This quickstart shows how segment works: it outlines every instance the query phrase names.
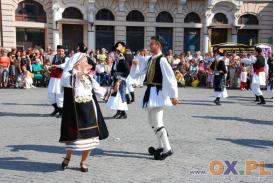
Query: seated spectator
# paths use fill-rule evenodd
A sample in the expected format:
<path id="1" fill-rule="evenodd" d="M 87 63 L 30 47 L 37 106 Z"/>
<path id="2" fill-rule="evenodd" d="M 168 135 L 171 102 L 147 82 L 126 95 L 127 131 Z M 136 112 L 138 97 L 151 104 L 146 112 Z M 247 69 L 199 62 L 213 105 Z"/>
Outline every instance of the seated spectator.
<path id="1" fill-rule="evenodd" d="M 175 55 L 172 61 L 172 65 L 171 65 L 173 69 L 176 69 L 177 65 L 180 63 L 180 59 L 178 55 Z"/>
<path id="2" fill-rule="evenodd" d="M 200 82 L 199 81 L 197 76 L 195 76 L 192 81 L 192 87 L 198 87 Z"/>
<path id="3" fill-rule="evenodd" d="M 175 72 L 175 76 L 179 87 L 180 85 L 181 87 L 185 86 L 185 83 L 183 75 L 181 74 L 179 70 L 176 70 Z"/>
<path id="4" fill-rule="evenodd" d="M 27 89 L 31 88 L 35 88 L 35 86 L 33 86 L 33 80 L 34 74 L 33 74 L 29 71 L 27 70 L 26 66 L 23 66 L 22 69 L 22 78 L 19 85 L 20 85 L 21 88 Z"/>
<path id="5" fill-rule="evenodd" d="M 40 81 L 43 79 L 43 67 L 40 63 L 39 65 L 40 61 L 39 59 L 35 59 L 32 65 L 32 72 L 34 75 L 34 77 L 33 77 L 35 81 L 41 80 Z"/>

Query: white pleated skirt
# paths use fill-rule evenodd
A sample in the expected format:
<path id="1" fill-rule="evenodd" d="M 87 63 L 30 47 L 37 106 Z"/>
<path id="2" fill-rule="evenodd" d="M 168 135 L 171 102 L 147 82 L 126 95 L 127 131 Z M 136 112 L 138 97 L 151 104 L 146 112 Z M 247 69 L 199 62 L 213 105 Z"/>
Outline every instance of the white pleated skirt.
<path id="1" fill-rule="evenodd" d="M 215 97 L 226 98 L 228 97 L 228 94 L 226 88 L 224 88 L 224 90 L 220 92 L 214 91 L 214 95 Z"/>
<path id="2" fill-rule="evenodd" d="M 51 77 L 49 82 L 48 89 L 48 93 L 62 94 L 63 93 L 61 85 L 61 79 L 59 78 L 55 78 Z"/>
<path id="3" fill-rule="evenodd" d="M 107 107 L 113 110 L 119 110 L 124 111 L 128 110 L 127 102 L 125 102 L 127 101 L 123 102 L 121 97 L 120 92 L 117 92 L 116 96 L 110 96 L 107 103 Z"/>
<path id="4" fill-rule="evenodd" d="M 73 142 L 67 143 L 65 144 L 65 148 L 66 150 L 79 151 L 84 151 L 94 149 L 99 145 L 99 139 L 100 138 L 96 137 L 94 138 L 79 140 Z"/>
<path id="5" fill-rule="evenodd" d="M 169 107 L 173 106 L 171 101 L 169 97 L 164 95 L 162 90 L 159 90 L 158 94 L 157 92 L 157 88 L 155 87 L 151 87 L 150 90 L 150 95 L 149 100 L 147 106 L 147 108 L 145 105 L 144 109 L 148 108 L 163 107 Z M 140 104 L 140 105 L 143 109 L 143 97 L 142 100 Z"/>

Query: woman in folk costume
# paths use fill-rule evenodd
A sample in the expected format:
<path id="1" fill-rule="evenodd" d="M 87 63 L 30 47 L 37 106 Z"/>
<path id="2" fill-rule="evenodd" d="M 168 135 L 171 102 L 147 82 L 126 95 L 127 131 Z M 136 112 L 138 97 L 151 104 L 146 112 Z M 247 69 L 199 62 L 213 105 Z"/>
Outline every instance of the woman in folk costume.
<path id="1" fill-rule="evenodd" d="M 216 98 L 213 102 L 217 104 L 215 105 L 221 105 L 220 100 L 220 98 L 227 98 L 228 96 L 226 88 L 226 78 L 227 70 L 225 64 L 224 50 L 221 47 L 218 51 L 218 55 L 216 57 L 215 61 L 211 63 L 210 69 L 213 70 L 214 74 L 214 95 Z"/>
<path id="2" fill-rule="evenodd" d="M 126 119 L 127 115 L 125 111 L 128 110 L 126 95 L 126 80 L 129 74 L 129 66 L 125 59 L 123 54 L 125 51 L 125 44 L 122 42 L 118 42 L 115 46 L 116 51 L 115 52 L 115 62 L 114 62 L 112 67 L 111 74 L 113 78 L 112 91 L 111 95 L 108 100 L 107 105 L 108 108 L 115 110 L 117 110 L 117 112 L 113 117 L 116 119 Z"/>
<path id="3" fill-rule="evenodd" d="M 82 151 L 82 158 L 80 164 L 80 169 L 83 173 L 88 171 L 88 161 L 91 150 L 95 148 L 99 143 L 99 141 L 108 137 L 108 131 L 95 95 L 99 91 L 103 91 L 95 84 L 94 86 L 94 79 L 88 75 L 92 66 L 88 64 L 88 59 L 86 53 L 78 52 L 72 56 L 70 60 L 65 66 L 61 83 L 64 88 L 64 105 L 61 124 L 61 134 L 59 142 L 65 143 L 66 155 L 62 164 L 62 168 L 66 169 L 69 163 L 73 151 Z"/>
<path id="4" fill-rule="evenodd" d="M 251 88 L 253 93 L 255 94 L 256 98 L 255 102 L 259 102 L 258 105 L 264 104 L 266 103 L 261 90 L 260 86 L 262 85 L 266 85 L 265 68 L 265 59 L 263 56 L 262 49 L 258 47 L 255 48 L 256 54 L 255 52 L 256 57 L 246 58 L 242 59 L 242 62 L 248 62 L 253 63 L 253 70 L 254 72 L 252 77 Z"/>
<path id="5" fill-rule="evenodd" d="M 144 68 L 141 72 L 136 74 L 136 78 L 146 73 L 145 82 L 147 84 L 147 88 L 145 92 L 143 100 L 142 107 L 148 111 L 148 118 L 149 124 L 153 130 L 157 138 L 158 142 L 158 147 L 149 147 L 148 151 L 150 155 L 153 155 L 155 160 L 163 160 L 172 155 L 173 152 L 168 139 L 168 134 L 163 122 L 163 111 L 165 106 L 172 106 L 178 104 L 178 93 L 177 82 L 174 73 L 165 56 L 161 51 L 163 47 L 164 43 L 164 39 L 158 36 L 151 37 L 150 50 L 151 48 L 152 57 L 148 61 L 147 67 Z"/>

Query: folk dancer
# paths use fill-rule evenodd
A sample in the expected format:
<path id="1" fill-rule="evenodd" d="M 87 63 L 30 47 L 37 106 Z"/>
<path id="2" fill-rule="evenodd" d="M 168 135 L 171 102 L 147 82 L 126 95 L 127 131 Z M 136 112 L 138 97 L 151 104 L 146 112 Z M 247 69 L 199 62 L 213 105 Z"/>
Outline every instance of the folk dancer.
<path id="1" fill-rule="evenodd" d="M 162 53 L 162 49 L 164 45 L 164 40 L 161 36 L 151 37 L 150 47 L 152 56 L 148 61 L 147 67 L 143 68 L 145 69 L 136 74 L 136 78 L 146 73 L 145 82 L 147 84 L 147 88 L 145 92 L 142 104 L 142 108 L 146 109 L 148 112 L 148 121 L 156 136 L 158 141 L 158 147 L 149 147 L 148 151 L 150 155 L 153 155 L 155 160 L 163 160 L 172 155 L 173 153 L 172 149 L 169 142 L 168 134 L 163 122 L 163 111 L 165 106 L 172 106 L 178 104 L 178 93 L 177 82 L 173 71 L 166 58 Z"/>
<path id="2" fill-rule="evenodd" d="M 113 117 L 116 119 L 126 119 L 127 117 L 126 110 L 128 110 L 126 95 L 126 78 L 128 77 L 129 73 L 129 66 L 125 59 L 124 55 L 123 54 L 125 51 L 125 43 L 121 42 L 118 42 L 115 46 L 115 62 L 114 62 L 111 70 L 111 74 L 113 78 L 112 89 L 111 95 L 108 100 L 107 105 L 107 107 L 113 110 L 117 110 L 117 112 Z"/>
<path id="3" fill-rule="evenodd" d="M 71 157 L 74 151 L 82 151 L 82 156 L 80 164 L 80 170 L 83 172 L 88 172 L 88 162 L 91 151 L 93 149 L 99 144 L 99 140 L 107 139 L 108 135 L 108 131 L 98 103 L 95 94 L 99 92 L 100 96 L 105 94 L 100 92 L 100 87 L 93 78 L 88 75 L 92 66 L 89 64 L 87 54 L 79 52 L 72 56 L 70 61 L 66 63 L 62 76 L 61 83 L 64 88 L 64 111 L 62 115 L 61 128 L 61 133 L 59 141 L 61 143 L 65 143 L 66 155 L 61 165 L 64 171 L 68 167 Z"/>

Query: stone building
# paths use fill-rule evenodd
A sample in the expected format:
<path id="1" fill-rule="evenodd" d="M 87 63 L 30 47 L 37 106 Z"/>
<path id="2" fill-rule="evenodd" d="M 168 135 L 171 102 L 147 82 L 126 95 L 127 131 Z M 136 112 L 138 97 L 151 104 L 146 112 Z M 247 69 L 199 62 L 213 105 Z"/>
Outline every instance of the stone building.
<path id="1" fill-rule="evenodd" d="M 177 53 L 188 50 L 192 51 L 199 50 L 207 52 L 210 44 L 214 44 L 226 42 L 237 42 L 251 45 L 257 43 L 268 43 L 272 44 L 273 22 L 273 0 L 1 0 L 0 36 L 2 46 L 8 48 L 14 47 L 25 48 L 39 46 L 44 48 L 48 46 L 56 47 L 56 45 L 61 44 L 65 45 L 67 49 L 75 49 L 78 42 L 82 41 L 91 49 L 111 48 L 114 43 L 118 41 L 125 41 L 132 50 L 140 49 L 148 46 L 151 36 L 160 35 L 165 39 L 166 43 L 165 51 L 171 48 Z"/>

